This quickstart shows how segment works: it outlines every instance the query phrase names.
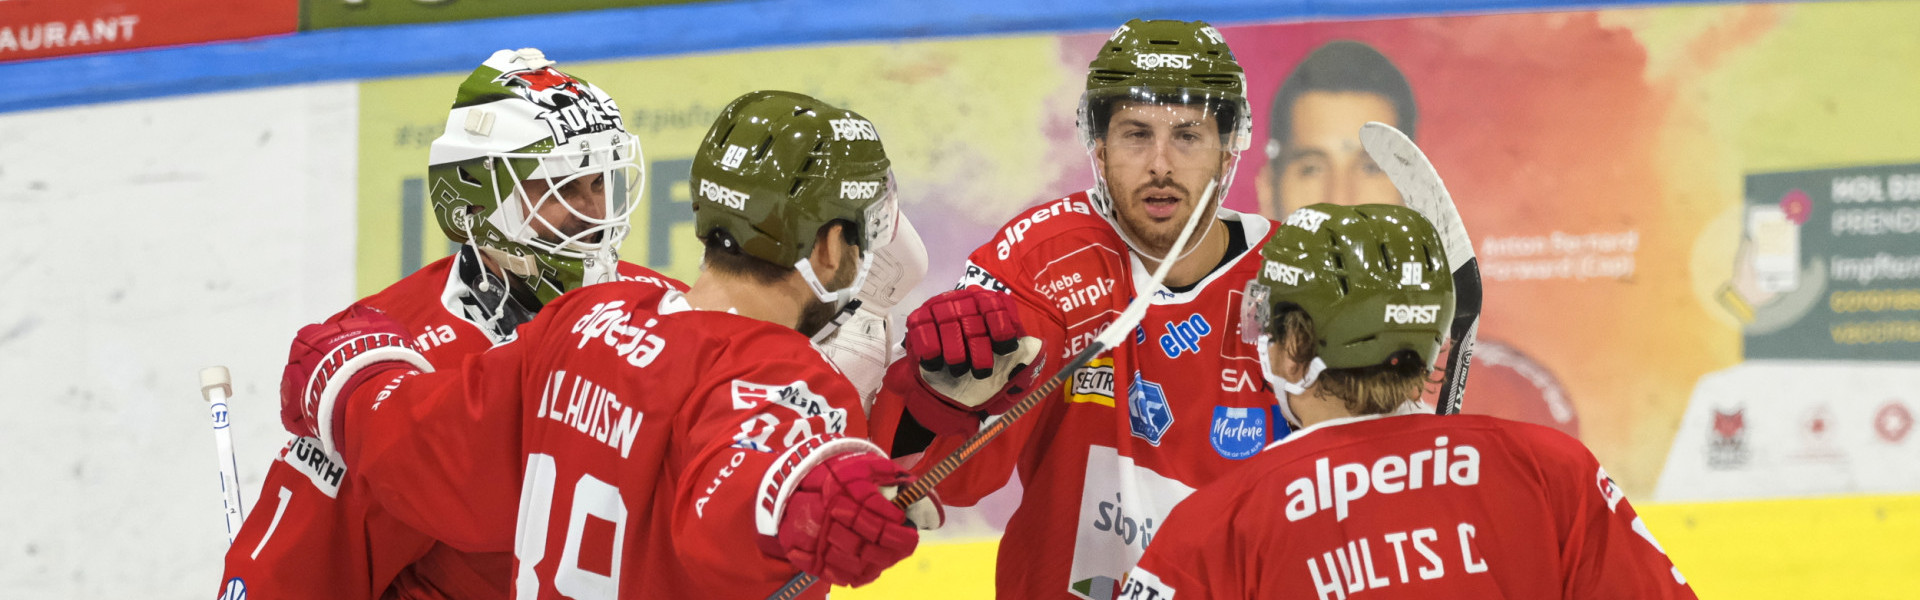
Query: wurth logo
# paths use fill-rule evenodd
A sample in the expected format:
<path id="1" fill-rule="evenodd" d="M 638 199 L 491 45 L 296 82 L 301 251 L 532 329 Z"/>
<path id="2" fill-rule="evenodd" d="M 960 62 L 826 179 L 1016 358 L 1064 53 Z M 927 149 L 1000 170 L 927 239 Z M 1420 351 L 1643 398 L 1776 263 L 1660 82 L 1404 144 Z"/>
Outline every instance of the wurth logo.
<path id="1" fill-rule="evenodd" d="M 835 141 L 852 140 L 879 141 L 876 129 L 869 121 L 861 119 L 834 119 L 829 121 Z"/>
<path id="2" fill-rule="evenodd" d="M 1191 56 L 1179 54 L 1149 53 L 1135 55 L 1134 64 L 1136 68 L 1147 70 L 1172 68 L 1185 69 L 1191 69 Z"/>
<path id="3" fill-rule="evenodd" d="M 1299 281 L 1304 275 L 1306 279 L 1312 279 L 1311 274 L 1300 268 L 1268 260 L 1263 267 L 1264 275 L 1269 279 L 1290 285 L 1298 285 Z"/>
<path id="4" fill-rule="evenodd" d="M 872 198 L 878 194 L 882 181 L 842 181 L 840 185 L 840 194 L 842 199 L 862 200 Z"/>
<path id="5" fill-rule="evenodd" d="M 743 210 L 747 194 L 723 186 L 702 178 L 700 182 L 700 195 L 708 200 L 735 210 Z"/>
<path id="6" fill-rule="evenodd" d="M 1387 323 L 1400 324 L 1418 323 L 1423 324 L 1435 323 L 1440 305 L 1418 305 L 1386 304 L 1384 318 Z"/>

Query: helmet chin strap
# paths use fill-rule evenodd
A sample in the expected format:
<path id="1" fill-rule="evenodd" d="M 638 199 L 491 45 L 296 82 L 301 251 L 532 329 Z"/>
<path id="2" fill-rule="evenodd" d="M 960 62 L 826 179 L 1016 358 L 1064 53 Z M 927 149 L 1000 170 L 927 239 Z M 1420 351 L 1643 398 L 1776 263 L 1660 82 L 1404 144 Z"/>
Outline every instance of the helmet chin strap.
<path id="1" fill-rule="evenodd" d="M 863 287 L 874 261 L 875 252 L 861 252 L 862 256 L 855 280 L 848 286 L 839 290 L 829 291 L 815 274 L 809 258 L 803 258 L 794 265 L 819 301 L 838 306 L 833 318 L 811 338 L 817 345 L 828 337 L 857 310 L 862 302 L 854 298 Z"/>
<path id="2" fill-rule="evenodd" d="M 1263 334 L 1256 346 L 1264 377 L 1272 388 L 1283 416 L 1291 426 L 1297 429 L 1303 426 L 1291 407 L 1290 396 L 1304 395 L 1307 389 L 1316 383 L 1319 376 L 1328 367 L 1321 358 L 1316 357 L 1309 363 L 1306 375 L 1299 381 L 1290 381 L 1273 372 L 1269 355 L 1270 334 Z"/>

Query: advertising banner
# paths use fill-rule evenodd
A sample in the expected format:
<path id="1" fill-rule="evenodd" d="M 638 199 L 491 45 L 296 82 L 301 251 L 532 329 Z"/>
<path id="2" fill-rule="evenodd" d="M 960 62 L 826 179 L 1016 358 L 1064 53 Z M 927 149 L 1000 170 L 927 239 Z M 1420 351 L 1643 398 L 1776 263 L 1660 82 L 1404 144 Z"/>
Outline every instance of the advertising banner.
<path id="1" fill-rule="evenodd" d="M 639 6 L 687 3 L 700 0 L 542 0 L 538 2 L 519 0 L 293 0 L 300 2 L 300 29 L 307 30 L 356 26 L 439 22 Z"/>
<path id="2" fill-rule="evenodd" d="M 1630 494 L 1651 499 L 1723 498 L 1920 489 L 1917 444 L 1908 440 L 1920 377 L 1920 114 L 1910 108 L 1920 93 L 1920 44 L 1908 29 L 1920 18 L 1920 4 L 1819 3 L 1635 8 L 1626 10 L 1228 26 L 1219 29 L 1248 73 L 1255 139 L 1241 159 L 1226 207 L 1276 218 L 1309 203 L 1399 202 L 1389 182 L 1359 149 L 1356 131 L 1365 121 L 1385 121 L 1406 130 L 1429 154 L 1460 206 L 1484 269 L 1486 302 L 1466 409 L 1540 423 L 1581 438 Z M 906 211 L 926 239 L 932 262 L 920 299 L 961 279 L 965 257 L 1023 207 L 1085 189 L 1094 181 L 1074 120 L 1088 65 L 1105 32 L 823 46 L 626 61 L 559 65 L 610 90 L 645 147 L 649 188 L 621 256 L 683 278 L 696 275 L 700 248 L 692 233 L 686 170 L 696 145 L 725 101 L 752 89 L 791 89 L 852 108 L 873 119 L 892 155 Z M 364 295 L 449 250 L 421 197 L 427 144 L 440 133 L 458 75 L 365 82 L 362 86 L 360 288 Z M 1774 467 L 1794 464 L 1826 474 L 1785 487 L 1763 485 Z"/>
<path id="3" fill-rule="evenodd" d="M 297 24 L 299 0 L 0 0 L 0 62 L 130 49 L 237 39 L 294 32 Z"/>

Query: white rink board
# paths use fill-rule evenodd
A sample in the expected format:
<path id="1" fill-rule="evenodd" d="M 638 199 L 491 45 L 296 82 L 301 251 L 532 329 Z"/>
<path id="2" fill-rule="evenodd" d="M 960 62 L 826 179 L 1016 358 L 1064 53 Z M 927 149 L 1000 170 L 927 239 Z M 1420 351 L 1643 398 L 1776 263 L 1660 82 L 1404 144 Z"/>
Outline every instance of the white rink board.
<path id="1" fill-rule="evenodd" d="M 1653 498 L 1661 503 L 1779 498 L 1850 494 L 1898 494 L 1920 489 L 1920 431 L 1914 428 L 1913 415 L 1920 414 L 1920 364 L 1886 362 L 1751 361 L 1701 377 L 1697 383 Z"/>
<path id="2" fill-rule="evenodd" d="M 0 596 L 15 598 L 204 598 L 216 593 L 226 541 L 207 404 L 199 398 L 197 371 L 206 365 L 229 365 L 235 384 L 231 415 L 244 501 L 251 508 L 271 457 L 289 437 L 279 426 L 277 388 L 289 341 L 299 326 L 325 317 L 353 300 L 358 112 L 358 85 L 352 82 L 263 89 L 0 115 L 0 291 L 0 482 Z"/>

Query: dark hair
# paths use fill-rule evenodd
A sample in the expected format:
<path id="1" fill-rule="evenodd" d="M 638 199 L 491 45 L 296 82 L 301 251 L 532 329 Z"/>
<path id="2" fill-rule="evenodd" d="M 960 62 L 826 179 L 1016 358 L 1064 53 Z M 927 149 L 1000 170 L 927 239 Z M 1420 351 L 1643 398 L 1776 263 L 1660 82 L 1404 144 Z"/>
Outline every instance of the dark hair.
<path id="1" fill-rule="evenodd" d="M 703 261 L 705 268 L 721 274 L 748 279 L 762 285 L 774 285 L 796 271 L 793 265 L 779 265 L 746 253 L 725 229 L 716 227 L 700 237 L 704 246 Z M 816 234 L 816 244 L 824 242 L 829 231 L 835 225 L 841 225 L 842 237 L 850 245 L 861 245 L 860 241 L 854 239 L 853 224 L 843 219 L 835 219 L 822 226 Z"/>
<path id="2" fill-rule="evenodd" d="M 1383 97 L 1393 104 L 1398 128 L 1411 138 L 1416 136 L 1417 110 L 1410 86 L 1402 72 L 1388 59 L 1372 47 L 1360 42 L 1348 40 L 1337 40 L 1321 46 L 1295 67 L 1281 86 L 1271 105 L 1269 119 L 1269 139 L 1281 144 L 1290 139 L 1293 126 L 1291 111 L 1299 96 L 1311 91 L 1372 93 Z"/>
<path id="3" fill-rule="evenodd" d="M 1167 103 L 1201 107 L 1210 117 L 1215 119 L 1219 135 L 1224 140 L 1235 133 L 1240 118 L 1238 102 L 1215 98 L 1209 98 L 1201 100 L 1171 102 Z M 1100 139 L 1106 136 L 1115 111 L 1122 102 L 1144 102 L 1146 101 L 1124 96 L 1111 96 L 1089 99 L 1088 106 L 1090 136 L 1095 139 Z"/>

